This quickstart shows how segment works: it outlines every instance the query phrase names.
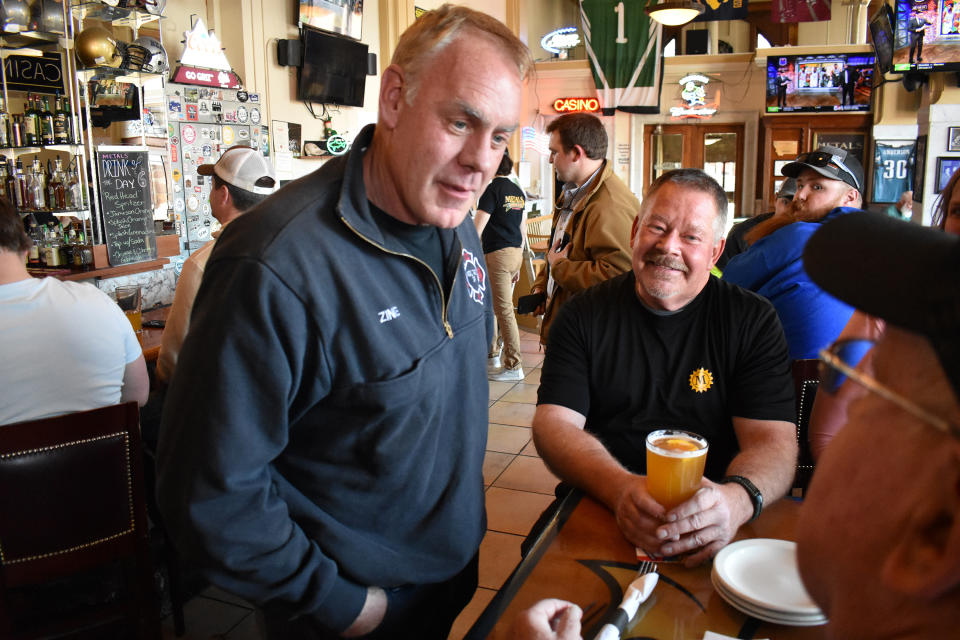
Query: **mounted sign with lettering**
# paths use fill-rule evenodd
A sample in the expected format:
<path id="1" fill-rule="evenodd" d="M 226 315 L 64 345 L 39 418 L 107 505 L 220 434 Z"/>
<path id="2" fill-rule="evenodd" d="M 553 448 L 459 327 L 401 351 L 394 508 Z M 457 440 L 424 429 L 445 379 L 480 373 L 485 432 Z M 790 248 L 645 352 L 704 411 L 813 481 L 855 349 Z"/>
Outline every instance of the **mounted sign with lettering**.
<path id="1" fill-rule="evenodd" d="M 207 30 L 202 19 L 198 19 L 194 27 L 185 33 L 184 49 L 180 59 L 181 66 L 176 69 L 172 81 L 178 83 L 221 88 L 237 89 L 241 87 L 239 78 L 233 71 L 219 40 L 212 30 Z"/>
<path id="2" fill-rule="evenodd" d="M 543 49 L 562 58 L 566 58 L 569 49 L 573 48 L 580 44 L 580 38 L 576 27 L 564 27 L 550 32 L 544 35 L 541 39 L 540 44 Z"/>
<path id="3" fill-rule="evenodd" d="M 582 98 L 559 98 L 553 102 L 553 106 L 554 110 L 561 113 L 570 112 L 595 112 L 600 110 L 599 99 L 590 97 L 584 97 Z"/>
<path id="4" fill-rule="evenodd" d="M 717 111 L 719 100 L 715 93 L 713 101 L 708 102 L 707 87 L 711 79 L 701 74 L 689 74 L 679 80 L 681 105 L 669 108 L 672 119 L 680 119 L 693 118 L 704 119 L 712 117 Z"/>
<path id="5" fill-rule="evenodd" d="M 10 55 L 4 61 L 4 68 L 8 90 L 54 94 L 58 92 L 64 93 L 64 88 L 61 56 L 57 53 L 44 53 L 42 57 Z"/>
<path id="6" fill-rule="evenodd" d="M 174 74 L 172 81 L 177 83 L 235 89 L 241 87 L 238 76 L 231 71 L 220 71 L 187 66 L 179 66 Z"/>

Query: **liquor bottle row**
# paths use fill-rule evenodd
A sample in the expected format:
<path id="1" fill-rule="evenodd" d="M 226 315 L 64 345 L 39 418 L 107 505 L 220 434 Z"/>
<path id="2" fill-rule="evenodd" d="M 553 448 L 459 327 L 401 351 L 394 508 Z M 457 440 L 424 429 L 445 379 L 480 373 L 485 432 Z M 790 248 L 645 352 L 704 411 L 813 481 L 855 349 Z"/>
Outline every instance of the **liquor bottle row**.
<path id="1" fill-rule="evenodd" d="M 60 157 L 56 157 L 52 164 L 48 158 L 45 171 L 39 159 L 35 156 L 32 163 L 25 171 L 22 158 L 8 159 L 7 164 L 0 163 L 0 194 L 17 207 L 20 212 L 35 211 L 66 211 L 83 209 L 82 187 L 75 157 L 65 171 Z"/>
<path id="2" fill-rule="evenodd" d="M 86 240 L 82 227 L 72 224 L 65 230 L 62 223 L 39 225 L 32 221 L 27 229 L 33 243 L 28 251 L 27 264 L 28 268 L 59 267 L 69 267 L 76 270 L 86 271 L 93 267 L 93 248 Z"/>
<path id="3" fill-rule="evenodd" d="M 51 110 L 48 96 L 41 96 L 28 93 L 22 114 L 12 114 L 8 112 L 2 99 L 0 99 L 0 147 L 25 147 L 60 144 L 78 144 L 78 137 L 75 119 L 70 110 L 69 99 L 58 94 L 54 97 L 55 103 L 54 110 Z"/>

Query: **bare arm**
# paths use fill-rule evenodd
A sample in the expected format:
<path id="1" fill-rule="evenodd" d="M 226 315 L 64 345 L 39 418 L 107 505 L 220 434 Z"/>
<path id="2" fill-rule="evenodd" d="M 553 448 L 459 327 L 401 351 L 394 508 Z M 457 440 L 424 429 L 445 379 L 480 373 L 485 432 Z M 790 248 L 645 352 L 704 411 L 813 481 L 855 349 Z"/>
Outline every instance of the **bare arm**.
<path id="1" fill-rule="evenodd" d="M 490 213 L 479 209 L 475 211 L 474 222 L 477 232 L 478 236 L 482 236 L 483 231 L 490 218 Z"/>
<path id="2" fill-rule="evenodd" d="M 375 630 L 381 623 L 385 616 L 388 604 L 385 592 L 381 587 L 368 587 L 365 601 L 362 610 L 354 621 L 343 633 L 343 637 L 354 637 L 368 634 Z"/>
<path id="3" fill-rule="evenodd" d="M 121 402 L 136 401 L 140 407 L 145 405 L 147 401 L 149 393 L 149 378 L 142 353 L 139 357 L 125 366 L 121 394 Z"/>
<path id="4" fill-rule="evenodd" d="M 607 506 L 614 514 L 624 536 L 634 544 L 651 550 L 659 547 L 660 542 L 655 536 L 656 527 L 662 524 L 665 510 L 648 495 L 644 478 L 627 470 L 613 457 L 596 437 L 584 430 L 585 416 L 561 405 L 542 404 L 537 407 L 533 422 L 533 436 L 538 452 L 553 472 L 564 481 L 582 489 Z"/>

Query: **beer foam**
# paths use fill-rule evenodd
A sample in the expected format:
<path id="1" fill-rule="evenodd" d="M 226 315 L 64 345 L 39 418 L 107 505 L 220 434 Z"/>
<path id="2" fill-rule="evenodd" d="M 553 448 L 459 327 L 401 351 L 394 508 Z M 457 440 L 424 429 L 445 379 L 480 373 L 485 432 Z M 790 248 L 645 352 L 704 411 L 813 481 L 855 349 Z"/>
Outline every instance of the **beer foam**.
<path id="1" fill-rule="evenodd" d="M 648 447 L 658 454 L 663 456 L 681 458 L 688 458 L 697 457 L 704 454 L 707 450 L 707 446 L 705 442 L 701 442 L 688 437 L 680 436 L 665 435 L 654 440 L 648 443 Z"/>

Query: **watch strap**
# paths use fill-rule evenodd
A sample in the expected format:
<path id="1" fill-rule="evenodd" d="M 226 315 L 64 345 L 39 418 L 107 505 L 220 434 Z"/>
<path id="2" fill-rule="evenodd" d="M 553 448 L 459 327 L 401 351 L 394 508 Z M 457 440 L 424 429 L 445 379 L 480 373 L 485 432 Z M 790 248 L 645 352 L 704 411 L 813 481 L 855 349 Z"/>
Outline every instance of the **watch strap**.
<path id="1" fill-rule="evenodd" d="M 718 484 L 736 483 L 743 487 L 747 493 L 753 505 L 753 514 L 748 523 L 757 519 L 761 513 L 763 508 L 763 498 L 762 494 L 759 490 L 748 478 L 738 475 L 729 475 L 720 480 Z"/>

